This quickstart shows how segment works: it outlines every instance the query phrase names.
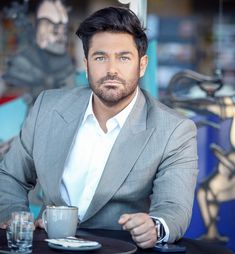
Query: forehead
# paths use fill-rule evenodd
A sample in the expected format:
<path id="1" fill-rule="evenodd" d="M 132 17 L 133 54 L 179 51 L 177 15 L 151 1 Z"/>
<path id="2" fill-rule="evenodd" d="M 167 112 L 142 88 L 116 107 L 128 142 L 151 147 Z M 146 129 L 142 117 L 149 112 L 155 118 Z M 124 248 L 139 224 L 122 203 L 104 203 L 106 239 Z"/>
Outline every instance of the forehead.
<path id="1" fill-rule="evenodd" d="M 116 53 L 126 51 L 124 52 L 129 52 L 133 54 L 138 54 L 137 48 L 134 40 L 132 35 L 125 33 L 104 32 L 100 32 L 93 35 L 90 41 L 89 50 L 89 54 L 91 54 L 95 52 L 96 51 L 101 51 L 109 53 Z"/>

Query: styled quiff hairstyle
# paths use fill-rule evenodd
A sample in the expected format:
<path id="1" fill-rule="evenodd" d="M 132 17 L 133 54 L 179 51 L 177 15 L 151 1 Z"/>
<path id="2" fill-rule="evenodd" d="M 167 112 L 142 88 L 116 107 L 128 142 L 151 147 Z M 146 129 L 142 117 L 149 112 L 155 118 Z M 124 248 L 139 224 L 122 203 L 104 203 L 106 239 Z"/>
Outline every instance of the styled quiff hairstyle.
<path id="1" fill-rule="evenodd" d="M 118 7 L 108 7 L 99 10 L 94 13 L 83 21 L 80 25 L 76 33 L 78 37 L 82 40 L 85 57 L 87 58 L 90 45 L 90 41 L 93 35 L 99 32 L 127 33 L 133 36 L 138 52 L 140 58 L 146 54 L 146 52 L 148 43 L 146 33 L 145 35 L 145 30 L 142 26 L 137 16 L 130 9 Z"/>

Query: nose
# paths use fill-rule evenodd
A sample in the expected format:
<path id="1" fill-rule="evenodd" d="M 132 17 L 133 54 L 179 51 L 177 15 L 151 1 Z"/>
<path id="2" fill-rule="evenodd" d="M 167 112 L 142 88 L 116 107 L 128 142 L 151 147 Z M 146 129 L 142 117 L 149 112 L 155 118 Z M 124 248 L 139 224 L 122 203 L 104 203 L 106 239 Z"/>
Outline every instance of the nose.
<path id="1" fill-rule="evenodd" d="M 109 61 L 107 63 L 107 73 L 113 74 L 117 74 L 117 64 L 115 60 L 116 59 L 109 59 Z"/>

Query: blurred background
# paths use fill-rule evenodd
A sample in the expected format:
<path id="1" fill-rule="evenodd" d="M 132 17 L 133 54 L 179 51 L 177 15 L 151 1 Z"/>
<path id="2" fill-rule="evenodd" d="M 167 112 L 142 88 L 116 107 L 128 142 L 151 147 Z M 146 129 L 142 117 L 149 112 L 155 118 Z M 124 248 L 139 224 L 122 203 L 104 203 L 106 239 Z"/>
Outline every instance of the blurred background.
<path id="1" fill-rule="evenodd" d="M 81 0 L 51 1 L 30 0 L 20 1 L 0 0 L 0 160 L 9 149 L 12 138 L 17 134 L 35 99 L 41 90 L 61 87 L 65 86 L 69 87 L 88 85 L 84 71 L 82 46 L 75 33 L 80 22 L 88 15 L 94 11 L 107 6 L 122 6 L 131 8 L 135 11 L 146 27 L 149 41 L 148 55 L 149 59 L 149 65 L 145 76 L 141 81 L 141 86 L 162 102 L 172 107 L 194 120 L 198 128 L 199 174 L 192 221 L 186 236 L 225 245 L 235 251 L 235 217 L 234 213 L 235 205 L 235 120 L 235 7 L 235 0 L 130 0 Z M 31 195 L 31 209 L 37 214 L 41 204 L 41 198 L 40 185 Z"/>
<path id="2" fill-rule="evenodd" d="M 157 56 L 158 66 L 155 83 L 156 83 L 158 91 L 161 95 L 168 84 L 171 76 L 180 70 L 185 69 L 190 69 L 210 75 L 213 73 L 219 61 L 223 63 L 224 79 L 227 83 L 233 82 L 235 73 L 235 47 L 233 42 L 235 30 L 235 2 L 232 0 L 223 0 L 222 4 L 223 18 L 219 29 L 219 14 L 220 0 L 206 0 L 202 1 L 192 0 L 147 0 L 147 24 L 149 39 L 157 39 L 157 48 L 156 52 Z M 117 0 L 66 0 L 65 3 L 68 10 L 69 19 L 68 28 L 68 50 L 78 72 L 82 71 L 84 68 L 82 61 L 83 55 L 80 43 L 74 34 L 80 21 L 95 10 L 107 6 L 124 6 L 128 7 L 128 4 L 122 4 Z M 15 25 L 14 20 L 10 19 L 4 14 L 3 9 L 11 6 L 13 2 L 22 3 L 25 1 L 2 0 L 0 3 L 0 20 L 1 18 L 0 31 L 1 35 L 0 42 L 0 71 L 3 73 L 6 69 L 7 60 L 10 56 L 24 47 L 27 40 L 25 36 L 25 27 Z M 40 0 L 27 0 L 28 5 L 27 16 L 32 25 L 36 27 L 36 11 L 41 2 Z M 220 38 L 222 50 L 219 53 L 218 42 Z M 123 2 L 129 2 L 124 0 Z"/>

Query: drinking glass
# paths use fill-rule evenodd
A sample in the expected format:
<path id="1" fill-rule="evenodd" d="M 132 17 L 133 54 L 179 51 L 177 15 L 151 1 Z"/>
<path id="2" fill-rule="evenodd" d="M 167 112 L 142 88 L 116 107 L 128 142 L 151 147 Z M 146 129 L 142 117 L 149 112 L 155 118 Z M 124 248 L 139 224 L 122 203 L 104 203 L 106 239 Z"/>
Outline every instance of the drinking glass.
<path id="1" fill-rule="evenodd" d="M 10 246 L 11 250 L 22 253 L 31 253 L 32 251 L 32 244 L 33 236 L 34 226 L 33 222 L 27 221 L 12 221 L 10 225 L 11 235 L 12 238 L 11 239 Z"/>
<path id="2" fill-rule="evenodd" d="M 6 234 L 8 243 L 8 247 L 12 250 L 16 252 L 23 253 L 31 253 L 32 251 L 32 245 L 34 226 L 34 221 L 33 214 L 29 212 L 21 211 L 17 212 L 13 212 L 11 216 L 11 220 L 6 230 Z"/>

